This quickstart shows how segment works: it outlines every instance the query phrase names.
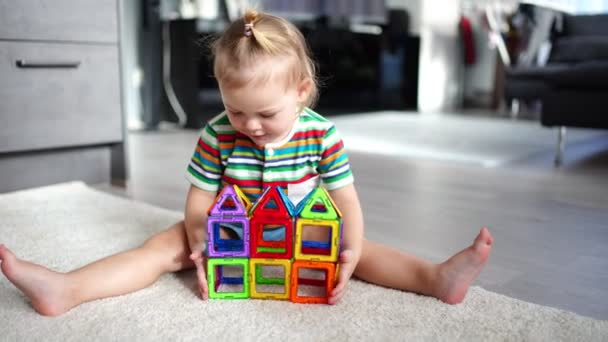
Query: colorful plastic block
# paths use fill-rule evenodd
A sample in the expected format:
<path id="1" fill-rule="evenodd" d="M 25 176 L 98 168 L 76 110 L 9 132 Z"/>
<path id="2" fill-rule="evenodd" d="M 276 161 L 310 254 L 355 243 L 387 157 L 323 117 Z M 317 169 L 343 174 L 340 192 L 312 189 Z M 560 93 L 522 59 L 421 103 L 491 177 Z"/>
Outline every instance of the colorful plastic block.
<path id="1" fill-rule="evenodd" d="M 291 278 L 291 288 L 290 301 L 298 303 L 306 303 L 310 304 L 317 303 L 328 303 L 328 296 L 331 292 L 334 286 L 336 279 L 336 267 L 334 263 L 310 261 L 295 260 L 292 265 Z M 314 296 L 298 295 L 298 287 L 301 285 L 309 285 L 324 288 L 325 296 Z M 323 271 L 325 276 L 323 280 L 299 277 L 301 269 L 310 269 Z"/>
<path id="2" fill-rule="evenodd" d="M 218 195 L 216 199 L 207 212 L 209 216 L 247 216 L 247 214 L 252 205 L 248 198 L 247 198 L 237 186 L 231 185 L 226 185 Z"/>
<path id="3" fill-rule="evenodd" d="M 321 261 L 330 262 L 336 262 L 338 258 L 340 239 L 340 221 L 336 220 L 308 219 L 301 218 L 296 220 L 296 232 L 294 254 L 294 259 L 299 260 Z M 304 225 L 309 226 L 313 226 L 328 227 L 330 230 L 330 235 L 328 243 L 323 243 L 312 241 L 304 241 L 303 238 Z"/>
<path id="4" fill-rule="evenodd" d="M 276 186 L 266 188 L 253 205 L 238 187 L 230 185 L 225 186 L 207 211 L 208 253 L 207 275 L 209 284 L 209 297 L 215 299 L 259 298 L 270 299 L 289 299 L 298 303 L 327 303 L 327 297 L 333 288 L 339 267 L 337 263 L 342 236 L 341 213 L 325 189 L 317 188 L 312 191 L 295 207 L 281 188 Z M 326 241 L 304 241 L 303 232 L 316 226 L 328 233 Z M 298 295 L 298 286 L 314 286 L 323 290 L 325 296 Z M 316 270 L 322 272 L 323 280 L 301 277 L 300 269 Z M 238 231 L 242 239 L 222 238 L 220 233 L 223 228 Z M 282 267 L 281 275 L 266 274 L 265 269 L 276 267 Z M 272 285 L 273 289 L 284 289 L 280 293 L 264 291 L 262 285 Z M 231 285 L 238 285 L 240 291 L 231 291 Z M 271 229 L 283 229 L 284 226 L 284 236 Z M 234 271 L 224 272 L 236 267 L 239 273 L 235 276 Z M 265 231 L 275 236 L 270 239 Z"/>
<path id="5" fill-rule="evenodd" d="M 208 247 L 207 252 L 208 256 L 213 257 L 248 257 L 250 254 L 250 244 L 248 243 L 250 234 L 250 221 L 246 216 L 232 217 L 209 216 L 207 220 Z M 243 239 L 234 240 L 232 239 L 221 239 L 220 234 L 221 224 L 223 224 L 242 227 Z"/>
<path id="6" fill-rule="evenodd" d="M 247 216 L 248 211 L 251 207 L 251 203 L 238 187 L 233 185 L 228 185 L 224 187 L 208 210 L 207 228 L 208 240 L 208 256 L 215 257 L 249 257 L 249 220 Z M 221 239 L 220 230 L 222 225 L 229 227 L 235 227 L 242 230 L 242 239 Z"/>
<path id="7" fill-rule="evenodd" d="M 288 259 L 262 259 L 252 258 L 250 261 L 250 298 L 275 299 L 290 299 L 291 267 L 291 261 Z M 263 266 L 278 266 L 283 268 L 283 277 L 263 277 Z M 277 293 L 258 291 L 257 285 L 283 285 L 283 293 Z"/>
<path id="8" fill-rule="evenodd" d="M 276 258 L 291 259 L 293 252 L 293 220 L 288 217 L 284 218 L 274 217 L 265 217 L 253 216 L 250 221 L 250 256 L 253 258 Z M 283 241 L 266 241 L 263 239 L 264 225 L 270 225 L 285 226 L 285 233 Z"/>
<path id="9" fill-rule="evenodd" d="M 249 216 L 278 217 L 291 217 L 295 216 L 295 208 L 292 203 L 285 194 L 280 187 L 276 186 L 266 187 L 255 203 L 252 206 L 249 211 Z"/>
<path id="10" fill-rule="evenodd" d="M 209 258 L 207 264 L 207 275 L 209 290 L 209 297 L 213 299 L 240 299 L 249 298 L 250 291 L 249 272 L 249 259 L 245 258 Z M 231 277 L 225 276 L 223 268 L 230 266 L 242 267 L 242 275 L 239 277 Z M 234 291 L 220 292 L 219 289 L 222 284 L 234 284 L 238 285 L 242 284 L 242 291 Z"/>
<path id="11" fill-rule="evenodd" d="M 303 199 L 299 203 L 295 210 L 299 218 L 312 219 L 318 219 L 331 220 L 338 219 L 342 217 L 341 213 L 333 200 L 325 188 L 320 187 L 313 190 Z"/>

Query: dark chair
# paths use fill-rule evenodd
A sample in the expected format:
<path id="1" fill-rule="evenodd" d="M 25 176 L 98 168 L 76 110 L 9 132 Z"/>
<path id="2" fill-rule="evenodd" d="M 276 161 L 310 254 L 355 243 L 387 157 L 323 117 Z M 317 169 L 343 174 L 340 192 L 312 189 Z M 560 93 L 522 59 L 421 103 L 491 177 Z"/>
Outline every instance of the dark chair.
<path id="1" fill-rule="evenodd" d="M 548 127 L 558 127 L 558 145 L 555 160 L 556 166 L 561 164 L 564 148 L 566 127 L 608 129 L 608 14 L 600 15 L 563 15 L 556 18 L 551 41 L 551 51 L 546 66 L 514 67 L 507 69 L 505 83 L 505 100 L 509 103 L 515 100 L 537 100 L 541 102 L 540 120 L 542 125 Z"/>

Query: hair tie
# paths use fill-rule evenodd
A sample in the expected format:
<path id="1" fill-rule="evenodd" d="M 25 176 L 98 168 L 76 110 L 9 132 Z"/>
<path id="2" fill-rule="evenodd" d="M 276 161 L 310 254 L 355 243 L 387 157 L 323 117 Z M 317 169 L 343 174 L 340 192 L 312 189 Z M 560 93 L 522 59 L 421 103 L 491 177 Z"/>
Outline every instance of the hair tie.
<path id="1" fill-rule="evenodd" d="M 244 35 L 248 37 L 251 36 L 252 33 L 253 23 L 245 23 L 244 27 L 245 25 Z"/>

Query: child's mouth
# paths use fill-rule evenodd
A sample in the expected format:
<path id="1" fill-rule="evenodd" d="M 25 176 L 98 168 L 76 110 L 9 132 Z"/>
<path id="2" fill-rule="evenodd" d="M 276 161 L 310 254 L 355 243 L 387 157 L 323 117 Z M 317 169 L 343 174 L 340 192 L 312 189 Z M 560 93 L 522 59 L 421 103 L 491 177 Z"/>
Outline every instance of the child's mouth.
<path id="1" fill-rule="evenodd" d="M 254 141 L 256 143 L 260 143 L 265 141 L 268 140 L 266 134 L 262 135 L 256 136 L 252 136 L 250 137 L 252 141 Z"/>

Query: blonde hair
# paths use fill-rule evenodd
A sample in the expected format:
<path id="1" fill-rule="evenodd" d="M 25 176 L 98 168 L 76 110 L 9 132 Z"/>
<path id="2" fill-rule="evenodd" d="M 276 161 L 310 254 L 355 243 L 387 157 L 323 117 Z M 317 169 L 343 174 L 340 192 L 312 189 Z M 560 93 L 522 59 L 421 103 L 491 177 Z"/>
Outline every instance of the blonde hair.
<path id="1" fill-rule="evenodd" d="M 243 17 L 233 22 L 211 46 L 214 59 L 213 68 L 217 81 L 229 87 L 239 87 L 252 82 L 267 82 L 277 70 L 273 68 L 255 67 L 266 61 L 271 57 L 283 58 L 282 61 L 287 62 L 287 66 L 283 72 L 286 77 L 286 86 L 293 86 L 308 78 L 311 82 L 310 93 L 303 106 L 313 106 L 318 96 L 318 87 L 316 73 L 316 68 L 305 40 L 302 34 L 293 24 L 282 18 L 250 9 L 246 11 Z"/>

